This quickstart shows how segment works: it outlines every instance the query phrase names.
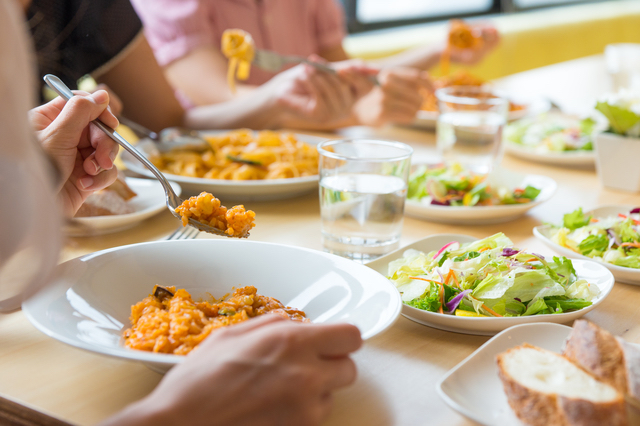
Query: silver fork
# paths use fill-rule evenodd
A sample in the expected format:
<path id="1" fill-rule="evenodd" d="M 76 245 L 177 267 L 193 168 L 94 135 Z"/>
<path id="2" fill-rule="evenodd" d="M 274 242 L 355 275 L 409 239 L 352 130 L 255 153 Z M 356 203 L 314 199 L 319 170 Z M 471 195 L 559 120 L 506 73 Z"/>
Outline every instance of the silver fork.
<path id="1" fill-rule="evenodd" d="M 282 55 L 272 51 L 259 49 L 256 48 L 253 60 L 254 65 L 266 71 L 273 72 L 279 72 L 286 64 L 295 64 L 304 63 L 312 66 L 320 70 L 330 73 L 335 74 L 336 70 L 324 64 L 308 60 L 308 59 L 301 56 L 287 55 Z"/>
<path id="2" fill-rule="evenodd" d="M 98 119 L 91 122 L 104 132 L 150 170 L 158 180 L 162 186 L 165 192 L 167 206 L 172 213 L 176 218 L 181 219 L 181 215 L 176 212 L 176 208 L 182 204 L 182 201 L 174 191 L 169 182 L 161 172 L 143 155 L 135 148 L 122 136 Z M 64 99 L 68 100 L 75 96 L 71 90 L 56 76 L 48 74 L 43 78 L 48 86 Z M 195 220 L 189 217 L 189 224 L 201 231 L 208 232 L 219 236 L 232 237 L 221 230 L 210 226 Z M 247 231 L 246 234 L 237 237 L 246 238 L 249 234 Z"/>
<path id="3" fill-rule="evenodd" d="M 273 72 L 279 72 L 286 64 L 297 64 L 304 63 L 314 67 L 319 70 L 332 74 L 336 74 L 337 71 L 333 68 L 322 63 L 312 61 L 302 56 L 288 55 L 283 55 L 269 50 L 255 49 L 254 56 L 252 63 L 256 66 L 266 71 Z M 370 76 L 368 77 L 375 85 L 379 85 L 379 82 L 376 76 Z"/>
<path id="4" fill-rule="evenodd" d="M 175 231 L 166 238 L 166 240 L 180 240 L 193 239 L 197 238 L 199 234 L 199 230 L 190 226 L 185 227 L 179 226 Z"/>

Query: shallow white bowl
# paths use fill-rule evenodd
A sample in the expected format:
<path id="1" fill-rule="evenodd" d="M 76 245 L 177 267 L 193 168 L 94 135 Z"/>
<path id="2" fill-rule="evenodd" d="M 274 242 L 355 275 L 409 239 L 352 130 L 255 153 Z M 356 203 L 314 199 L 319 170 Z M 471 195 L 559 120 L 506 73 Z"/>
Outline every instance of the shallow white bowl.
<path id="1" fill-rule="evenodd" d="M 195 194 L 205 191 L 212 193 L 223 201 L 229 199 L 238 199 L 244 201 L 268 201 L 296 197 L 318 188 L 318 175 L 297 178 L 241 181 L 189 177 L 165 173 L 166 177 L 170 180 L 180 183 L 184 191 L 190 194 Z M 123 152 L 122 159 L 127 168 L 141 175 L 153 177 L 152 173 L 143 165 L 127 152 Z M 148 157 L 156 150 L 156 146 L 151 140 L 143 140 L 136 146 L 142 154 Z M 300 134 L 295 134 L 296 139 L 313 146 L 326 139 Z M 225 133 L 229 131 L 207 131 L 206 134 L 219 134 Z"/>
<path id="2" fill-rule="evenodd" d="M 545 322 L 563 323 L 572 321 L 582 316 L 599 305 L 612 290 L 614 283 L 614 278 L 610 271 L 596 262 L 581 260 L 572 260 L 578 278 L 583 278 L 600 289 L 600 295 L 593 301 L 592 305 L 574 312 L 556 314 L 495 318 L 477 318 L 461 317 L 430 312 L 402 304 L 402 315 L 418 323 L 439 329 L 461 333 L 479 335 L 493 335 L 512 326 L 526 323 Z M 391 261 L 403 257 L 403 253 L 408 249 L 414 249 L 427 253 L 438 249 L 453 240 L 464 244 L 478 239 L 470 236 L 451 234 L 440 234 L 428 237 L 386 255 L 366 265 L 383 275 L 388 277 L 388 265 Z"/>
<path id="3" fill-rule="evenodd" d="M 552 249 L 566 257 L 576 259 L 585 259 L 598 262 L 610 270 L 617 281 L 624 283 L 636 285 L 640 285 L 640 269 L 631 268 L 619 266 L 604 262 L 598 259 L 593 259 L 573 251 L 565 247 L 559 245 L 552 241 L 553 229 L 550 225 L 541 225 L 533 228 L 534 235 Z M 619 213 L 628 214 L 630 210 L 634 208 L 633 206 L 619 205 L 610 205 L 597 208 L 584 213 L 596 217 L 602 217 L 615 216 Z"/>
<path id="4" fill-rule="evenodd" d="M 493 185 L 506 187 L 511 189 L 522 188 L 530 185 L 541 190 L 537 198 L 530 203 L 490 206 L 444 206 L 428 204 L 418 201 L 407 199 L 405 203 L 405 213 L 410 216 L 434 222 L 469 225 L 479 225 L 501 223 L 513 220 L 524 215 L 527 211 L 551 198 L 555 192 L 557 185 L 555 181 L 549 177 L 538 175 L 526 175 L 503 169 L 496 169 L 487 180 Z"/>
<path id="5" fill-rule="evenodd" d="M 555 152 L 541 152 L 512 142 L 504 141 L 504 147 L 506 152 L 516 157 L 529 161 L 552 165 L 581 167 L 586 166 L 593 166 L 595 162 L 595 153 L 592 151 L 577 151 Z"/>
<path id="6" fill-rule="evenodd" d="M 65 235 L 76 237 L 83 236 L 93 236 L 117 232 L 130 228 L 142 221 L 168 208 L 166 204 L 166 197 L 162 186 L 157 180 L 133 178 L 127 177 L 125 180 L 127 184 L 137 195 L 127 202 L 135 211 L 129 214 L 73 218 L 65 227 Z M 174 182 L 169 182 L 178 196 L 181 194 L 181 186 Z"/>
<path id="7" fill-rule="evenodd" d="M 122 331 L 129 327 L 130 307 L 150 294 L 155 284 L 188 289 L 194 298 L 207 297 L 207 292 L 219 298 L 231 291 L 232 287 L 254 285 L 260 294 L 275 297 L 286 305 L 304 310 L 312 321 L 317 323 L 346 322 L 356 325 L 365 340 L 390 327 L 400 314 L 401 301 L 398 293 L 385 277 L 362 265 L 337 256 L 312 250 L 282 245 L 248 241 L 225 240 L 186 240 L 153 242 L 120 247 L 91 254 L 61 264 L 57 271 L 57 279 L 22 305 L 27 317 L 41 332 L 73 346 L 106 355 L 143 362 L 158 371 L 165 371 L 182 360 L 182 356 L 152 353 L 128 349 L 121 344 Z"/>

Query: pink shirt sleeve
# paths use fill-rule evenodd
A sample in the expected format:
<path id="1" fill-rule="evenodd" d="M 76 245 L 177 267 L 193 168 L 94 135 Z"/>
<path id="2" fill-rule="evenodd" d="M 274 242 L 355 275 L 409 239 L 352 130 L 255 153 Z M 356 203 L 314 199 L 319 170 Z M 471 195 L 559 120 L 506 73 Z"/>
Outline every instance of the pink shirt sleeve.
<path id="1" fill-rule="evenodd" d="M 184 56 L 197 47 L 204 45 L 213 45 L 215 39 L 210 15 L 200 0 L 131 0 L 145 27 L 145 34 L 155 54 L 158 63 L 163 66 Z"/>
<path id="2" fill-rule="evenodd" d="M 337 0 L 316 0 L 316 34 L 319 50 L 334 47 L 341 44 L 346 34 L 345 25 L 345 19 L 344 10 Z"/>

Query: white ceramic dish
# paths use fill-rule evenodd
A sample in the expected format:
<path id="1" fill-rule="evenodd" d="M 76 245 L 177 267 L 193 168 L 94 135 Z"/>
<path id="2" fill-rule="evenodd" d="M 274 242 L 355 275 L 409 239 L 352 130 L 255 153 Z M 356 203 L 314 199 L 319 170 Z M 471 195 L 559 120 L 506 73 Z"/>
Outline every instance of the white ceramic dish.
<path id="1" fill-rule="evenodd" d="M 507 329 L 496 335 L 446 374 L 437 385 L 437 391 L 440 397 L 452 408 L 467 418 L 486 426 L 503 425 L 522 425 L 509 406 L 499 377 L 495 359 L 496 355 L 516 346 L 528 343 L 560 354 L 563 345 L 571 330 L 568 326 L 551 323 L 535 323 L 515 326 Z"/>
<path id="2" fill-rule="evenodd" d="M 460 206 L 440 206 L 407 199 L 405 203 L 405 213 L 410 216 L 434 222 L 470 225 L 479 225 L 500 223 L 513 220 L 523 215 L 532 208 L 550 199 L 555 192 L 557 185 L 555 181 L 549 177 L 537 175 L 525 175 L 504 169 L 500 169 L 493 172 L 488 180 L 492 185 L 506 187 L 512 190 L 519 187 L 523 188 L 530 185 L 541 190 L 540 194 L 533 202 L 521 204 L 490 206 L 474 206 L 470 207 Z"/>
<path id="3" fill-rule="evenodd" d="M 577 259 L 585 259 L 599 262 L 612 272 L 617 281 L 629 284 L 640 285 L 640 269 L 623 267 L 604 262 L 584 256 L 569 249 L 561 246 L 552 241 L 553 230 L 551 226 L 547 225 L 540 225 L 533 229 L 534 235 L 552 249 L 565 257 Z M 635 207 L 622 205 L 611 205 L 600 207 L 584 213 L 593 215 L 595 217 L 602 217 L 615 216 L 619 213 L 626 214 Z"/>
<path id="4" fill-rule="evenodd" d="M 76 347 L 106 355 L 143 362 L 158 371 L 165 371 L 182 360 L 182 356 L 152 353 L 127 349 L 121 344 L 122 331 L 129 327 L 130 307 L 149 294 L 155 284 L 183 286 L 196 298 L 206 297 L 206 292 L 220 298 L 235 286 L 254 285 L 260 294 L 275 297 L 286 305 L 303 309 L 311 320 L 318 323 L 347 322 L 356 325 L 365 340 L 381 332 L 394 323 L 400 313 L 401 301 L 398 293 L 385 277 L 362 265 L 337 256 L 312 250 L 282 245 L 249 241 L 225 240 L 184 240 L 152 242 L 120 247 L 91 254 L 63 263 L 58 267 L 56 280 L 23 304 L 23 310 L 33 325 L 49 336 Z"/>
<path id="5" fill-rule="evenodd" d="M 137 195 L 128 201 L 128 204 L 133 207 L 134 212 L 129 214 L 74 218 L 65 228 L 66 235 L 75 237 L 84 236 L 92 236 L 99 235 L 121 231 L 132 227 L 144 220 L 166 209 L 167 209 L 164 190 L 157 180 L 131 178 L 127 177 L 125 180 L 127 184 Z M 172 181 L 171 185 L 177 195 L 181 195 L 181 186 Z"/>
<path id="6" fill-rule="evenodd" d="M 595 163 L 595 153 L 592 151 L 577 151 L 555 152 L 541 152 L 512 142 L 504 141 L 505 152 L 522 159 L 551 165 L 570 166 L 593 166 Z"/>
<path id="7" fill-rule="evenodd" d="M 262 180 L 236 181 L 228 180 L 197 178 L 175 175 L 166 173 L 167 178 L 180 184 L 186 193 L 195 194 L 205 191 L 212 193 L 223 201 L 230 199 L 238 199 L 244 201 L 263 201 L 283 199 L 295 197 L 318 188 L 318 175 L 298 178 Z M 123 161 L 127 168 L 141 175 L 153 177 L 150 171 L 125 151 L 122 156 Z M 149 140 L 141 140 L 136 147 L 147 157 L 156 149 L 153 142 Z M 302 134 L 295 134 L 296 138 L 301 141 L 314 146 L 326 139 Z M 225 133 L 229 131 L 210 131 L 206 134 L 217 134 Z"/>
<path id="8" fill-rule="evenodd" d="M 612 289 L 614 284 L 613 275 L 604 267 L 596 262 L 580 260 L 574 260 L 573 264 L 579 278 L 583 278 L 592 284 L 597 285 L 601 292 L 592 305 L 577 311 L 567 313 L 503 318 L 477 318 L 461 317 L 436 313 L 418 309 L 404 304 L 402 306 L 402 315 L 421 324 L 444 330 L 467 334 L 484 335 L 493 335 L 512 326 L 527 323 L 546 322 L 563 323 L 575 320 L 596 307 L 605 299 Z M 395 259 L 401 258 L 407 249 L 415 249 L 426 253 L 439 249 L 446 244 L 452 241 L 463 243 L 471 242 L 478 239 L 466 235 L 446 234 L 438 234 L 421 240 L 386 255 L 366 265 L 383 275 L 388 276 L 388 264 Z"/>
<path id="9" fill-rule="evenodd" d="M 514 326 L 496 335 L 446 374 L 437 385 L 437 391 L 440 397 L 452 408 L 467 418 L 486 426 L 503 425 L 523 425 L 517 418 L 508 404 L 501 381 L 498 376 L 498 370 L 495 359 L 498 354 L 521 344 L 528 343 L 556 353 L 561 353 L 564 344 L 572 329 L 564 325 L 549 323 L 539 323 Z"/>
<path id="10" fill-rule="evenodd" d="M 508 121 L 513 121 L 531 115 L 539 114 L 548 111 L 551 107 L 550 102 L 543 98 L 532 99 L 528 98 L 514 97 L 510 100 L 516 103 L 526 105 L 525 109 L 509 112 L 508 117 Z M 425 129 L 435 129 L 439 113 L 434 111 L 419 110 L 412 125 L 413 127 Z"/>

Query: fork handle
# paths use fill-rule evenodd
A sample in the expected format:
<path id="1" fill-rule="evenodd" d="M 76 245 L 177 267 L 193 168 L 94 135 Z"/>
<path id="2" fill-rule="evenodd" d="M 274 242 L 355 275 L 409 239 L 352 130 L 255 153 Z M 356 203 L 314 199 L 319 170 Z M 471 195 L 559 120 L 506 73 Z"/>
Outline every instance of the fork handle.
<path id="1" fill-rule="evenodd" d="M 172 210 L 181 204 L 180 198 L 176 195 L 167 179 L 164 176 L 150 161 L 135 148 L 123 137 L 113 129 L 106 125 L 98 119 L 91 121 L 112 139 L 148 168 L 160 182 L 164 188 L 167 196 L 167 204 Z M 48 73 L 44 78 L 44 80 L 48 86 L 64 99 L 68 101 L 74 96 L 73 92 L 56 76 Z"/>
<path id="2" fill-rule="evenodd" d="M 305 58 L 301 57 L 296 57 L 295 61 L 291 59 L 291 62 L 299 62 L 307 64 L 314 67 L 319 70 L 327 72 L 332 74 L 336 74 L 338 72 L 334 68 L 318 62 L 311 61 Z M 379 86 L 380 84 L 376 75 L 371 75 L 367 77 L 374 85 Z"/>

